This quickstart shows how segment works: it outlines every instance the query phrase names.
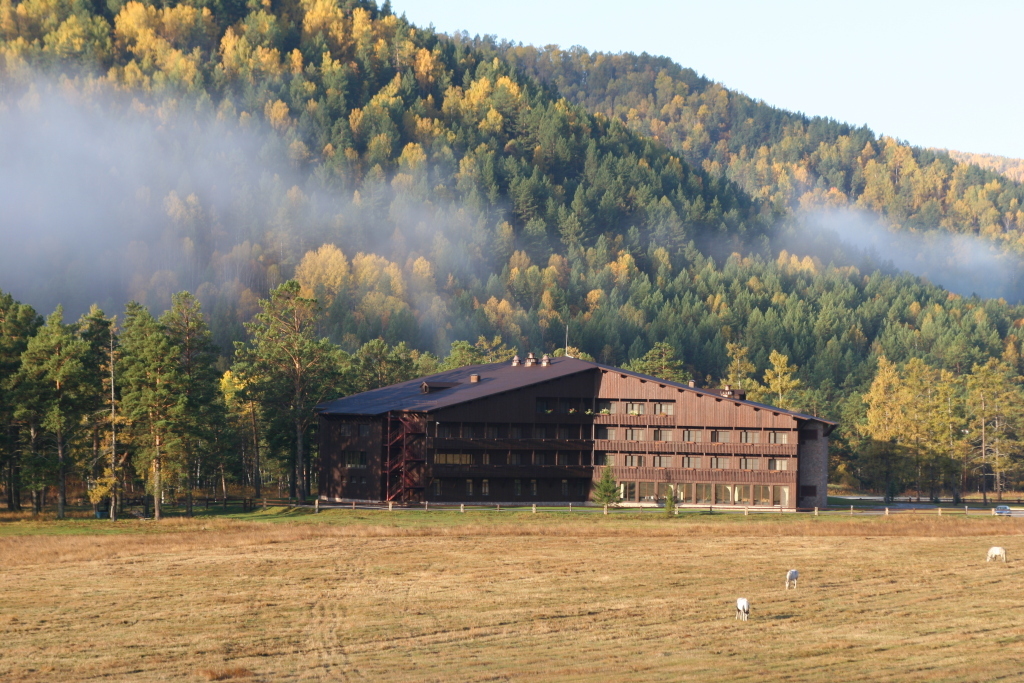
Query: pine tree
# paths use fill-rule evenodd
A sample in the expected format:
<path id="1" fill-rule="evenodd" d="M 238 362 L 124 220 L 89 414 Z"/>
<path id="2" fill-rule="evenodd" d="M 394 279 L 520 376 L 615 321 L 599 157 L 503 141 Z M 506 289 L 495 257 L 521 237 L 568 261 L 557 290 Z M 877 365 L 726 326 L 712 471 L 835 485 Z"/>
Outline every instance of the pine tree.
<path id="1" fill-rule="evenodd" d="M 66 481 L 69 467 L 73 465 L 73 454 L 70 448 L 71 440 L 88 410 L 90 397 L 89 374 L 85 364 L 89 351 L 88 343 L 76 335 L 72 326 L 63 323 L 63 308 L 59 305 L 31 340 L 22 356 L 22 362 L 17 381 L 20 386 L 30 388 L 40 418 L 40 426 L 53 436 L 56 449 L 58 498 L 57 507 L 57 519 L 64 519 L 67 505 Z"/>
<path id="2" fill-rule="evenodd" d="M 670 484 L 666 486 L 666 491 L 664 507 L 666 516 L 672 516 L 675 514 L 676 504 L 674 486 Z"/>
<path id="3" fill-rule="evenodd" d="M 288 281 L 273 290 L 269 299 L 260 301 L 261 310 L 246 327 L 250 337 L 249 344 L 236 342 L 236 360 L 233 370 L 249 395 L 256 397 L 266 413 L 275 414 L 291 426 L 293 449 L 291 487 L 291 495 L 305 501 L 309 493 L 305 442 L 306 434 L 316 419 L 313 407 L 337 392 L 342 379 L 340 350 L 326 339 L 315 337 L 320 309 L 316 301 L 301 296 L 299 282 Z"/>
<path id="4" fill-rule="evenodd" d="M 176 350 L 176 372 L 180 379 L 180 399 L 182 403 L 178 418 L 172 426 L 176 436 L 176 448 L 181 450 L 179 460 L 186 471 L 186 515 L 191 517 L 193 513 L 193 492 L 196 486 L 195 477 L 201 454 L 210 451 L 210 445 L 225 417 L 218 385 L 219 381 L 215 366 L 216 354 L 211 335 L 198 301 L 189 291 L 173 295 L 171 308 L 161 316 L 159 322 L 169 342 Z"/>
<path id="5" fill-rule="evenodd" d="M 984 364 L 975 364 L 967 380 L 966 409 L 971 421 L 971 440 L 975 444 L 980 462 L 977 468 L 979 472 L 983 499 L 987 505 L 988 477 L 992 475 L 998 500 L 1002 500 L 1002 475 L 1007 466 L 1007 455 L 1016 450 L 1017 442 L 1013 428 L 1021 419 L 1021 396 L 1014 386 L 1012 370 L 997 358 L 991 358 Z"/>
<path id="6" fill-rule="evenodd" d="M 674 382 L 685 382 L 691 378 L 689 373 L 684 370 L 682 362 L 677 359 L 675 349 L 669 344 L 665 342 L 657 342 L 649 352 L 627 364 L 626 369 L 643 374 Z"/>
<path id="7" fill-rule="evenodd" d="M 605 466 L 602 471 L 602 475 L 598 482 L 594 488 L 593 498 L 596 503 L 604 505 L 615 505 L 619 503 L 621 499 L 621 495 L 619 487 L 613 476 L 611 467 Z"/>
<path id="8" fill-rule="evenodd" d="M 0 464 L 3 468 L 8 510 L 21 511 L 22 462 L 21 443 L 25 441 L 25 425 L 14 417 L 20 404 L 13 385 L 14 378 L 21 364 L 21 359 L 30 339 L 43 322 L 31 307 L 16 301 L 13 296 L 0 290 Z"/>
<path id="9" fill-rule="evenodd" d="M 186 409 L 179 363 L 180 350 L 173 345 L 159 324 L 144 306 L 131 301 L 126 308 L 126 317 L 121 339 L 123 358 L 120 380 L 123 413 L 130 422 L 131 435 L 139 460 L 151 475 L 147 477 L 154 500 L 154 519 L 161 519 L 165 469 L 174 464 L 169 459 L 176 451 L 177 427 Z"/>

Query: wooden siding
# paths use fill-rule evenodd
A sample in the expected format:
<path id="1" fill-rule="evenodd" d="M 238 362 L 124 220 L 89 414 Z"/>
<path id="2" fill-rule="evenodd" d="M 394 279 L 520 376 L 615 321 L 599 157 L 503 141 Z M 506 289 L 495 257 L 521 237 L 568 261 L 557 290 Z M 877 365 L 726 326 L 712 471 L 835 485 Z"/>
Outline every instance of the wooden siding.
<path id="1" fill-rule="evenodd" d="M 594 450 L 599 451 L 630 453 L 656 453 L 692 455 L 738 455 L 796 457 L 799 447 L 795 444 L 763 444 L 688 442 L 663 442 L 612 440 L 594 440 Z"/>
<path id="2" fill-rule="evenodd" d="M 673 483 L 710 483 L 796 485 L 798 472 L 790 471 L 716 469 L 633 467 L 614 466 L 611 471 L 616 481 L 649 481 Z M 595 468 L 594 481 L 600 480 L 602 468 Z"/>

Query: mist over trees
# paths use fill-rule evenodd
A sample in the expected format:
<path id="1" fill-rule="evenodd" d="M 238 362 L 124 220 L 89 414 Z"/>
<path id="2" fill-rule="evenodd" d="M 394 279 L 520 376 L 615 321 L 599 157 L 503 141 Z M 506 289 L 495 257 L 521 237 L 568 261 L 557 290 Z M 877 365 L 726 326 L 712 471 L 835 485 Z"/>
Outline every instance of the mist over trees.
<path id="1" fill-rule="evenodd" d="M 911 276 L 865 266 L 830 242 L 794 232 L 796 208 L 858 207 L 905 231 L 933 229 L 980 236 L 1015 251 L 1021 236 L 1021 186 L 995 173 L 827 119 L 811 119 L 767 107 L 659 58 L 527 48 L 424 31 L 372 2 L 290 2 L 256 9 L 235 5 L 0 1 L 0 223 L 8 240 L 0 259 L 0 340 L 0 411 L 7 492 L 30 491 L 36 501 L 70 469 L 97 497 L 174 489 L 187 497 L 216 483 L 304 496 L 316 479 L 311 406 L 320 400 L 470 363 L 504 361 L 514 350 L 580 354 L 664 377 L 740 385 L 755 397 L 842 421 L 833 445 L 835 478 L 882 490 L 920 480 L 951 491 L 951 461 L 964 466 L 956 489 L 1017 475 L 1008 416 L 972 417 L 985 428 L 982 465 L 964 465 L 962 438 L 930 451 L 861 429 L 871 422 L 862 399 L 890 361 L 894 372 L 935 372 L 934 393 L 967 381 L 995 357 L 1011 379 L 1021 374 L 1022 306 L 958 295 Z M 18 299 L 50 312 L 62 304 L 78 322 L 41 317 Z M 976 403 L 965 384 L 954 400 L 965 421 Z M 64 369 L 44 367 L 49 347 L 70 352 Z M 288 377 L 284 358 L 304 374 Z"/>

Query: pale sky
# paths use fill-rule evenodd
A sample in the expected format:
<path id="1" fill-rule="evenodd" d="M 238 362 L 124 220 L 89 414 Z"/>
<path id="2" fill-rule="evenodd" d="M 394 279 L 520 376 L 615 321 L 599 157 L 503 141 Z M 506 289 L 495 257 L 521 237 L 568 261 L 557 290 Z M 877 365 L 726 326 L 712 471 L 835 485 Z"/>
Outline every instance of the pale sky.
<path id="1" fill-rule="evenodd" d="M 514 3 L 459 0 L 392 0 L 393 9 L 421 27 L 432 24 L 443 33 L 461 30 L 537 45 L 583 46 L 594 51 L 662 54 L 728 87 L 778 107 L 870 126 L 875 132 L 894 136 L 918 146 L 938 147 L 1024 158 L 1024 134 L 1021 129 L 1024 89 L 1021 85 L 1024 2 L 1003 0 L 866 0 L 838 3 L 825 0 L 776 0 L 757 2 L 738 0 L 604 2 L 520 0 Z"/>

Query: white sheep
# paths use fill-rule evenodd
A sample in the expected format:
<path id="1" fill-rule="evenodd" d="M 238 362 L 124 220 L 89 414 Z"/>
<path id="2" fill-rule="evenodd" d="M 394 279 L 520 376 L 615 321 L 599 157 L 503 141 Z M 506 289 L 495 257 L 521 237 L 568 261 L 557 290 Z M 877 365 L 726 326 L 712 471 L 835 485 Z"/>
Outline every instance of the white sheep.
<path id="1" fill-rule="evenodd" d="M 743 621 L 747 621 L 750 611 L 750 606 L 749 601 L 745 598 L 738 598 L 736 604 L 736 618 Z"/>
<path id="2" fill-rule="evenodd" d="M 1005 548 L 997 546 L 989 548 L 988 552 L 986 562 L 996 560 L 1002 560 L 1005 564 L 1006 560 L 1006 552 Z"/>
<path id="3" fill-rule="evenodd" d="M 799 572 L 795 569 L 792 569 L 787 572 L 786 577 L 785 586 L 787 590 L 791 588 L 795 589 L 797 585 L 797 580 L 799 576 Z"/>

